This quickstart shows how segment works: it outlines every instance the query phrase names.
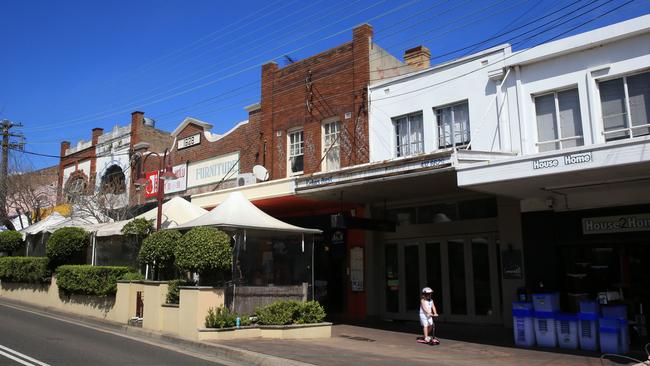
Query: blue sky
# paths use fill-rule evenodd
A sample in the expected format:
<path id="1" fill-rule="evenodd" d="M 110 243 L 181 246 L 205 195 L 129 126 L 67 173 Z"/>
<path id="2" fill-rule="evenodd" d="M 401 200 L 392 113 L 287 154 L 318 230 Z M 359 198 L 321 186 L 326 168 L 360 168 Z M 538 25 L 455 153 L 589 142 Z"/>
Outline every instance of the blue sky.
<path id="1" fill-rule="evenodd" d="M 129 123 L 131 110 L 140 110 L 157 121 L 157 127 L 171 131 L 188 115 L 214 124 L 216 133 L 224 132 L 248 116 L 243 107 L 259 100 L 260 65 L 271 60 L 286 64 L 283 54 L 298 60 L 350 40 L 352 27 L 368 21 L 374 28 L 376 43 L 400 58 L 405 49 L 422 44 L 430 48 L 434 62 L 440 62 L 510 40 L 516 50 L 532 46 L 617 8 L 622 7 L 569 33 L 573 34 L 650 13 L 650 0 L 604 0 L 537 1 L 533 0 L 406 0 L 402 1 L 380 0 L 285 0 L 223 2 L 213 0 L 171 1 L 83 1 L 0 1 L 3 29 L 0 33 L 0 118 L 22 123 L 28 151 L 58 155 L 60 140 L 89 139 L 93 127 L 109 128 Z M 58 159 L 30 156 L 35 168 L 58 164 Z M 503 35 L 478 46 L 460 49 L 502 33 Z"/>

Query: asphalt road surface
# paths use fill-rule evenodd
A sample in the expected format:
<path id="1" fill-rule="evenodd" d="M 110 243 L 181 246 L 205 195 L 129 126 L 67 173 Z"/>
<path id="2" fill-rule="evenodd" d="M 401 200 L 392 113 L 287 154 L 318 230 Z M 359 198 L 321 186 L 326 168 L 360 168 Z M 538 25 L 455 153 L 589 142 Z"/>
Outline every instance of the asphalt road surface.
<path id="1" fill-rule="evenodd" d="M 151 344 L 84 326 L 60 320 L 33 312 L 22 310 L 0 303 L 0 365 L 58 366 L 91 365 L 154 365 L 158 366 L 171 365 L 191 366 L 196 365 L 221 365 L 206 359 L 198 358 L 166 347 L 164 348 Z"/>

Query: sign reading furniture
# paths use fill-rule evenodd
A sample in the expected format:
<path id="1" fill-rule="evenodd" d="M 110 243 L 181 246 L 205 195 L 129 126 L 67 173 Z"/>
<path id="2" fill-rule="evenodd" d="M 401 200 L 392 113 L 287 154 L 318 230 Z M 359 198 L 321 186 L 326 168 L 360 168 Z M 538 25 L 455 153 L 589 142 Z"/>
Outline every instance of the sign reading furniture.
<path id="1" fill-rule="evenodd" d="M 583 234 L 621 233 L 622 232 L 650 231 L 650 214 L 637 214 L 633 215 L 626 215 L 602 217 L 584 218 L 582 220 Z"/>
<path id="2" fill-rule="evenodd" d="M 236 152 L 209 159 L 191 163 L 188 165 L 187 188 L 195 187 L 218 182 L 230 178 L 235 178 L 239 171 L 239 152 Z"/>

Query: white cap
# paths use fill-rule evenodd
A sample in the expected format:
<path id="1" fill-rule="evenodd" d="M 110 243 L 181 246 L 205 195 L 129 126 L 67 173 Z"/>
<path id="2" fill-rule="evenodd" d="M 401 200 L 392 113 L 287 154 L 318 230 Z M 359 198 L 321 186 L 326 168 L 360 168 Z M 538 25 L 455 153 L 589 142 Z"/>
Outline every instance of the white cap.
<path id="1" fill-rule="evenodd" d="M 422 293 L 429 294 L 433 293 L 433 291 L 430 287 L 426 287 L 422 289 Z"/>

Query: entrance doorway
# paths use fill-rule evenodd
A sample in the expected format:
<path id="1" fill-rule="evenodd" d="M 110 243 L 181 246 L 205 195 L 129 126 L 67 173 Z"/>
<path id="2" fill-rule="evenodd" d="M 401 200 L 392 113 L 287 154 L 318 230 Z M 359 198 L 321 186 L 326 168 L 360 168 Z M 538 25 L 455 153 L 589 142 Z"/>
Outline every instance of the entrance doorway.
<path id="1" fill-rule="evenodd" d="M 468 235 L 385 242 L 383 247 L 384 281 L 384 290 L 382 294 L 383 316 L 387 318 L 400 319 L 418 319 L 420 290 L 427 285 L 434 290 L 433 298 L 442 321 L 501 323 L 501 309 L 499 287 L 499 270 L 498 261 L 499 245 L 494 233 Z"/>

